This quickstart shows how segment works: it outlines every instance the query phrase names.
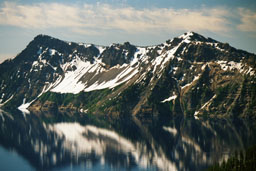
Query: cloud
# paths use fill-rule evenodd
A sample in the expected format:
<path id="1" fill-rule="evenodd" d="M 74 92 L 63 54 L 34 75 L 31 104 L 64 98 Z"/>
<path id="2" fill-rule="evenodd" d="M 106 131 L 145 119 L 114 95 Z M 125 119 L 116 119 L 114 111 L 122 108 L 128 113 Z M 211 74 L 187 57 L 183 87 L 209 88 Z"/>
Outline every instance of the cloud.
<path id="1" fill-rule="evenodd" d="M 0 25 L 6 25 L 32 29 L 66 28 L 70 29 L 72 32 L 80 34 L 101 34 L 108 31 L 115 30 L 123 31 L 129 33 L 142 33 L 167 31 L 167 32 L 180 30 L 189 31 L 187 30 L 199 31 L 224 32 L 229 30 L 228 21 L 226 17 L 224 17 L 230 14 L 225 10 L 220 8 L 204 8 L 196 10 L 186 9 L 159 8 L 147 9 L 136 9 L 132 7 L 117 7 L 112 5 L 98 3 L 94 5 L 85 4 L 81 5 L 70 5 L 58 3 L 38 3 L 31 5 L 21 5 L 21 4 L 5 2 L 0 9 Z"/>
<path id="2" fill-rule="evenodd" d="M 256 12 L 254 12 L 250 10 L 242 8 L 240 8 L 239 11 L 239 13 L 241 17 L 241 24 L 238 25 L 237 28 L 242 31 L 249 32 L 256 32 Z"/>

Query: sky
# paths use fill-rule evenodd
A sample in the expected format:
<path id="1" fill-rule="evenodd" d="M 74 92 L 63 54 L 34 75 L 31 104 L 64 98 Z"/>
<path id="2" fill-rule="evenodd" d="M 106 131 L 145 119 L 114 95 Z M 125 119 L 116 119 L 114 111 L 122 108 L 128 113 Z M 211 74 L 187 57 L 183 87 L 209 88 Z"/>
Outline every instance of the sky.
<path id="1" fill-rule="evenodd" d="M 194 31 L 206 37 L 210 37 L 219 41 L 228 43 L 235 48 L 242 49 L 252 53 L 256 53 L 256 0 L 72 0 L 4 0 L 0 0 L 0 62 L 14 57 L 23 50 L 34 37 L 39 34 L 45 34 L 67 41 L 90 43 L 101 45 L 109 45 L 113 43 L 122 43 L 128 41 L 132 44 L 141 46 L 161 44 L 167 40 L 178 36 L 189 31 Z"/>

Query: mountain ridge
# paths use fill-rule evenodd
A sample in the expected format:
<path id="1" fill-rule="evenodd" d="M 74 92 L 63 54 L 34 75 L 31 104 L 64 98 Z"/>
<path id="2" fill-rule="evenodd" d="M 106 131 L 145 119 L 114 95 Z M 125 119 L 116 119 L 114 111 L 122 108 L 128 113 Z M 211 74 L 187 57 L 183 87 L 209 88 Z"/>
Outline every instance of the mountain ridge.
<path id="1" fill-rule="evenodd" d="M 130 113 L 134 115 L 142 113 L 152 114 L 175 115 L 181 114 L 199 116 L 207 113 L 214 116 L 255 116 L 255 77 L 256 59 L 255 55 L 232 47 L 226 43 L 222 43 L 211 38 L 207 38 L 195 32 L 187 32 L 182 35 L 155 46 L 135 46 L 127 42 L 123 44 L 113 44 L 109 46 L 100 46 L 91 44 L 67 42 L 45 35 L 37 35 L 16 58 L 0 63 L 1 79 L 1 106 L 8 108 L 18 108 L 28 113 L 27 109 L 34 110 L 54 110 L 67 109 L 121 116 Z M 220 97 L 224 94 L 228 94 L 224 97 Z"/>

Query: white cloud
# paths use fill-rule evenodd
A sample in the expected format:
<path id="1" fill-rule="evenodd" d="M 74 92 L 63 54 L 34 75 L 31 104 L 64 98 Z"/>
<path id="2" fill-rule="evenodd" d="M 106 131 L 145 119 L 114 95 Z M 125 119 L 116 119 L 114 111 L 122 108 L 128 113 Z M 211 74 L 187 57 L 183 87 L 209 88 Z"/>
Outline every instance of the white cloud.
<path id="1" fill-rule="evenodd" d="M 241 24 L 240 24 L 237 26 L 239 30 L 249 32 L 256 32 L 256 12 L 254 12 L 250 10 L 242 8 L 240 8 L 239 11 L 239 13 L 241 17 Z"/>
<path id="2" fill-rule="evenodd" d="M 58 3 L 39 3 L 31 5 L 21 5 L 21 4 L 5 2 L 0 9 L 0 25 L 8 25 L 26 28 L 35 29 L 62 28 L 67 28 L 75 33 L 84 34 L 101 34 L 105 31 L 118 30 L 130 33 L 138 33 L 142 32 L 153 33 L 159 31 L 171 31 L 184 30 L 221 32 L 229 30 L 228 23 L 229 23 L 225 16 L 229 15 L 224 9 L 218 8 L 203 8 L 198 10 L 165 8 L 143 9 L 136 9 L 132 7 L 117 7 L 105 4 L 98 3 L 94 5 L 85 4 L 81 6 L 77 5 L 70 5 Z"/>

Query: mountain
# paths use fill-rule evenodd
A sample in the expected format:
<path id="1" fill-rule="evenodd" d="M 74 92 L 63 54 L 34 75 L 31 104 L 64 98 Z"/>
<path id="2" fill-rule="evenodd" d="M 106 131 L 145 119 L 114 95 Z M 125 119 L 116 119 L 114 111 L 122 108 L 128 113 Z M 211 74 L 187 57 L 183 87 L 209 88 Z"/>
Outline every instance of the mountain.
<path id="1" fill-rule="evenodd" d="M 213 116 L 256 117 L 256 55 L 232 47 L 228 44 L 220 42 L 193 32 L 187 32 L 180 36 L 159 45 L 142 47 L 132 45 L 128 42 L 121 44 L 113 44 L 109 46 L 99 46 L 90 44 L 67 42 L 45 35 L 39 35 L 34 38 L 23 51 L 13 59 L 7 60 L 0 65 L 0 76 L 1 80 L 0 101 L 2 107 L 7 109 L 18 108 L 23 111 L 55 111 L 78 110 L 84 113 L 106 114 L 114 116 L 135 115 L 182 115 L 199 117 L 204 115 Z"/>

